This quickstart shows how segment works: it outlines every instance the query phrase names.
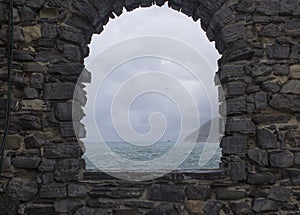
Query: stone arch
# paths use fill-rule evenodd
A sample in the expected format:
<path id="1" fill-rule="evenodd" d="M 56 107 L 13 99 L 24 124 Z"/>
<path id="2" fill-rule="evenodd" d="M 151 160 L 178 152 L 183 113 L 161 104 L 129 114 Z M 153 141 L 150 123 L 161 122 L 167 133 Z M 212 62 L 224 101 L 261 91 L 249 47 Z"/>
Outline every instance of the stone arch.
<path id="1" fill-rule="evenodd" d="M 75 137 L 70 114 L 72 110 L 70 103 L 77 79 L 83 68 L 83 60 L 88 54 L 87 46 L 93 33 L 100 33 L 110 17 L 121 14 L 123 7 L 130 11 L 140 6 L 147 7 L 154 4 L 153 0 L 76 1 L 68 0 L 61 1 L 53 0 L 38 1 L 33 0 L 15 2 L 15 38 L 13 92 L 13 107 L 8 145 L 6 149 L 4 167 L 1 177 L 0 211 L 4 214 L 16 214 L 17 212 L 31 214 L 51 213 L 88 214 L 104 212 L 119 214 L 130 214 L 162 213 L 169 211 L 176 213 L 198 213 L 213 214 L 228 213 L 237 214 L 264 213 L 282 210 L 293 213 L 299 210 L 299 202 L 295 200 L 298 196 L 291 191 L 298 188 L 300 175 L 298 146 L 300 133 L 299 106 L 300 97 L 299 89 L 300 53 L 298 27 L 300 11 L 299 1 L 295 1 L 264 0 L 259 1 L 243 0 L 238 1 L 210 0 L 201 1 L 173 0 L 167 1 L 171 8 L 181 11 L 196 20 L 201 19 L 201 25 L 210 40 L 215 40 L 218 51 L 222 54 L 217 75 L 226 91 L 227 113 L 228 117 L 225 136 L 222 141 L 222 169 L 209 172 L 172 173 L 158 180 L 143 184 L 124 183 L 98 173 L 88 173 L 83 171 L 82 151 Z M 0 50 L 1 62 L 6 57 L 5 40 L 7 25 L 6 12 L 7 4 L 0 1 L 0 11 L 1 36 Z M 1 74 L 0 78 L 5 92 L 7 81 Z M 166 0 L 156 0 L 155 4 L 163 5 Z M 257 192 L 257 188 L 262 188 L 264 192 Z M 0 105 L 1 114 L 5 109 Z M 1 101 L 5 97 L 0 93 Z"/>

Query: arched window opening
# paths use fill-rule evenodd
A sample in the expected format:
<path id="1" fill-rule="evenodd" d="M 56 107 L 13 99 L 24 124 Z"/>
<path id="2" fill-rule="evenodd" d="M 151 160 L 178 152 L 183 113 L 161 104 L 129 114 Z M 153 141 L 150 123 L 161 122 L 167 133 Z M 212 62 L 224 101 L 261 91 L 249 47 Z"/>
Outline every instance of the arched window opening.
<path id="1" fill-rule="evenodd" d="M 116 171 L 133 170 L 142 171 L 153 170 L 153 164 L 161 165 L 152 161 L 161 159 L 165 163 L 177 162 L 177 164 L 164 166 L 160 168 L 187 170 L 219 168 L 221 153 L 219 146 L 220 129 L 212 129 L 214 124 L 219 125 L 219 112 L 218 87 L 214 85 L 214 77 L 218 67 L 216 62 L 220 57 L 213 43 L 209 42 L 199 23 L 181 13 L 170 9 L 166 5 L 161 7 L 140 8 L 128 13 L 124 13 L 119 17 L 109 21 L 100 35 L 93 35 L 90 47 L 90 55 L 85 60 L 86 67 L 92 74 L 92 83 L 86 85 L 87 97 L 87 103 L 85 107 L 86 116 L 82 121 L 86 126 L 87 135 L 84 140 L 86 151 L 85 156 L 87 169 L 95 169 Z M 185 159 L 180 159 L 182 154 Z M 126 159 L 132 161 L 127 163 Z"/>

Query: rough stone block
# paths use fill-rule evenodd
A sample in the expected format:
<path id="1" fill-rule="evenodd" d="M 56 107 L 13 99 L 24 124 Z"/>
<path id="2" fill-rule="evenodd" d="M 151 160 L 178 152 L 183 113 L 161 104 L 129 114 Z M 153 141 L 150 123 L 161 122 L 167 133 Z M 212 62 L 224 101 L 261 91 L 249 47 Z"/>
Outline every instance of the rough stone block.
<path id="1" fill-rule="evenodd" d="M 292 65 L 290 68 L 290 74 L 292 79 L 300 79 L 300 65 Z"/>
<path id="2" fill-rule="evenodd" d="M 83 164 L 81 160 L 79 159 L 62 159 L 64 160 L 57 161 L 55 167 L 54 175 L 54 179 L 61 182 L 74 181 L 78 179 L 80 171 L 81 170 L 83 169 Z"/>
<path id="3" fill-rule="evenodd" d="M 219 200 L 238 200 L 242 199 L 246 197 L 246 193 L 242 191 L 232 190 L 227 189 L 223 188 L 219 188 L 218 190 L 217 188 L 216 194 L 216 198 Z"/>
<path id="4" fill-rule="evenodd" d="M 230 202 L 230 207 L 234 215 L 247 215 L 252 213 L 251 208 L 247 202 L 232 202 L 231 204 Z"/>
<path id="5" fill-rule="evenodd" d="M 47 158 L 70 158 L 72 157 L 77 158 L 81 157 L 83 153 L 82 149 L 79 145 L 78 143 L 71 144 L 65 143 L 58 143 L 54 144 L 46 144 L 45 147 L 44 152 L 44 156 Z"/>
<path id="6" fill-rule="evenodd" d="M 41 89 L 43 89 L 44 83 L 44 75 L 40 73 L 33 73 L 32 75 L 31 73 L 30 83 L 32 88 Z"/>
<path id="7" fill-rule="evenodd" d="M 50 184 L 46 185 L 41 185 L 41 188 L 39 193 L 41 198 L 59 198 L 66 197 L 67 195 L 66 185 L 60 184 Z"/>
<path id="8" fill-rule="evenodd" d="M 154 184 L 149 187 L 149 199 L 152 200 L 160 201 L 177 202 L 182 202 L 185 200 L 184 189 L 183 191 L 183 186 L 170 185 L 158 184 Z"/>
<path id="9" fill-rule="evenodd" d="M 278 167 L 282 168 L 289 167 L 293 165 L 294 156 L 292 155 L 294 154 L 287 150 L 279 152 L 274 152 L 270 153 L 270 159 L 269 157 L 270 163 L 270 165 L 274 167 Z"/>
<path id="10" fill-rule="evenodd" d="M 226 110 L 228 115 L 233 115 L 245 113 L 247 111 L 247 107 L 246 102 L 244 98 L 236 98 L 234 99 L 228 99 L 226 103 L 227 107 L 227 109 Z"/>
<path id="11" fill-rule="evenodd" d="M 26 42 L 29 42 L 33 40 L 39 40 L 37 39 L 41 38 L 41 30 L 40 26 L 37 25 L 33 26 L 23 27 L 23 32 L 24 38 Z"/>
<path id="12" fill-rule="evenodd" d="M 17 157 L 12 160 L 12 164 L 17 168 L 28 169 L 36 169 L 38 166 L 40 162 L 40 158 L 38 157 Z"/>
<path id="13" fill-rule="evenodd" d="M 56 212 L 62 213 L 66 213 L 74 210 L 74 209 L 78 208 L 83 204 L 80 201 L 76 200 L 67 199 L 65 200 L 58 200 L 54 202 L 54 208 Z"/>
<path id="14" fill-rule="evenodd" d="M 267 166 L 268 164 L 268 154 L 265 150 L 253 149 L 252 150 L 248 150 L 248 154 L 247 152 L 249 158 L 257 164 L 261 166 Z"/>
<path id="15" fill-rule="evenodd" d="M 231 180 L 238 181 L 243 181 L 247 179 L 246 171 L 246 167 L 243 161 L 238 157 L 232 157 L 229 163 L 229 167 L 228 169 L 229 175 L 231 179 Z"/>
<path id="16" fill-rule="evenodd" d="M 35 88 L 25 87 L 24 90 L 24 94 L 25 98 L 30 99 L 37 99 L 39 97 L 39 93 Z"/>
<path id="17" fill-rule="evenodd" d="M 256 142 L 257 146 L 263 149 L 274 149 L 278 148 L 278 145 L 276 135 L 271 131 L 267 129 L 257 129 L 257 140 Z"/>
<path id="18" fill-rule="evenodd" d="M 141 187 L 125 187 L 117 186 L 119 187 L 111 186 L 96 186 L 87 194 L 91 197 L 98 198 L 110 198 L 117 199 L 134 198 L 138 198 L 142 196 L 145 190 L 145 188 Z"/>
<path id="19" fill-rule="evenodd" d="M 51 39 L 57 37 L 58 33 L 57 26 L 55 24 L 51 24 L 45 23 L 42 25 L 41 33 L 43 37 L 44 38 Z"/>
<path id="20" fill-rule="evenodd" d="M 88 191 L 86 186 L 84 185 L 82 185 L 72 184 L 68 186 L 68 196 L 72 197 L 76 197 L 78 198 L 82 197 L 84 197 L 82 198 L 87 197 L 87 193 Z"/>
<path id="21" fill-rule="evenodd" d="M 253 205 L 252 208 L 255 212 L 260 213 L 274 211 L 278 211 L 280 209 L 281 205 L 282 204 L 271 200 L 265 199 L 256 199 L 253 201 Z"/>
<path id="22" fill-rule="evenodd" d="M 270 185 L 275 184 L 276 180 L 275 176 L 269 173 L 252 173 L 254 174 L 249 174 L 247 182 L 248 184 L 257 185 Z"/>
<path id="23" fill-rule="evenodd" d="M 33 199 L 36 195 L 38 191 L 38 185 L 34 180 L 30 179 L 23 178 L 19 178 L 15 177 L 17 178 L 13 178 L 8 182 L 7 189 L 7 195 L 10 197 L 23 201 L 29 201 Z"/>
<path id="24" fill-rule="evenodd" d="M 246 136 L 236 135 L 235 136 L 231 136 L 223 137 L 221 143 L 222 151 L 224 154 L 225 155 L 229 155 L 245 153 L 246 152 L 247 138 Z"/>
<path id="25" fill-rule="evenodd" d="M 187 199 L 196 200 L 206 200 L 211 198 L 211 193 L 212 195 L 211 188 L 210 190 L 209 186 L 203 185 L 195 185 L 193 186 L 187 186 L 185 189 L 185 194 L 187 198 Z"/>
<path id="26" fill-rule="evenodd" d="M 221 210 L 224 207 L 224 203 L 222 201 L 214 200 L 209 200 L 206 204 L 203 210 L 206 214 L 215 215 L 219 215 Z"/>
<path id="27" fill-rule="evenodd" d="M 251 134 L 255 133 L 256 129 L 256 127 L 254 123 L 249 119 L 243 118 L 229 118 L 226 124 L 226 132 L 230 133 L 237 132 L 244 134 Z"/>
<path id="28" fill-rule="evenodd" d="M 71 83 L 47 83 L 46 85 L 45 83 L 44 94 L 44 99 L 48 99 L 47 100 L 51 99 L 55 99 L 59 100 L 64 99 L 72 99 L 75 88 L 75 84 Z"/>
<path id="29" fill-rule="evenodd" d="M 295 94 L 300 95 L 300 81 L 298 80 L 291 80 L 289 81 L 285 84 L 281 90 L 281 93 L 291 94 Z"/>
<path id="30" fill-rule="evenodd" d="M 56 163 L 55 160 L 45 159 L 43 158 L 41 161 L 40 166 L 39 164 L 39 168 L 38 170 L 42 172 L 45 172 L 50 171 L 48 172 L 52 171 L 50 172 L 54 171 L 55 163 Z"/>
<path id="31" fill-rule="evenodd" d="M 287 202 L 290 196 L 291 192 L 292 191 L 288 188 L 279 186 L 273 186 L 271 189 L 271 190 L 269 194 L 268 198 L 276 201 Z"/>
<path id="32" fill-rule="evenodd" d="M 285 59 L 289 58 L 290 53 L 290 49 L 289 46 L 284 45 L 274 44 L 275 45 L 271 45 L 267 47 L 267 56 L 271 59 Z"/>
<path id="33" fill-rule="evenodd" d="M 245 83 L 240 81 L 235 81 L 237 82 L 229 82 L 227 86 L 227 95 L 230 96 L 235 96 L 244 95 L 246 89 L 246 85 Z"/>

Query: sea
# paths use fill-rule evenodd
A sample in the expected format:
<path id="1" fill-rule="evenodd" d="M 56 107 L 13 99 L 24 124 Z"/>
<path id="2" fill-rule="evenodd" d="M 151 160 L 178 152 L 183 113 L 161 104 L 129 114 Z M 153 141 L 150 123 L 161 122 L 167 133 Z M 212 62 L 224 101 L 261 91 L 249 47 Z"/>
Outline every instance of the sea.
<path id="1" fill-rule="evenodd" d="M 170 151 L 174 146 L 179 147 L 179 150 L 185 150 L 185 145 L 183 144 L 178 145 L 174 142 L 166 141 L 168 142 L 158 142 L 154 144 L 146 146 L 135 145 L 123 142 L 108 142 L 104 144 L 111 150 L 110 154 L 114 154 L 126 159 L 137 161 L 150 161 L 154 159 L 158 159 L 166 153 Z M 188 154 L 185 160 L 184 160 L 173 170 L 187 170 L 214 169 L 219 168 L 220 161 L 221 155 L 221 150 L 218 143 L 195 143 L 194 147 Z M 113 162 L 106 162 L 103 167 L 103 162 L 100 162 L 103 157 L 107 155 L 102 150 L 105 145 L 95 142 L 85 142 L 86 151 L 84 157 L 86 164 L 86 170 L 95 170 L 103 168 L 122 171 L 119 167 L 117 163 Z M 136 169 L 143 170 L 147 166 L 143 167 L 143 162 L 140 162 Z M 172 157 L 176 158 L 176 154 Z M 190 142 L 185 144 L 191 144 Z"/>

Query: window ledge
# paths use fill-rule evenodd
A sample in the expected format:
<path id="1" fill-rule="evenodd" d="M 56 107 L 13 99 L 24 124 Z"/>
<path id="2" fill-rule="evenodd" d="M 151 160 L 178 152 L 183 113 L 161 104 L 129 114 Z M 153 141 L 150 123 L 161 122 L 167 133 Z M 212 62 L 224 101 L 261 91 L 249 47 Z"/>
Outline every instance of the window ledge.
<path id="1" fill-rule="evenodd" d="M 211 170 L 178 170 L 174 171 L 156 179 L 157 180 L 178 181 L 191 180 L 195 179 L 196 180 L 211 180 L 222 179 L 226 177 L 226 173 L 225 170 L 219 169 L 213 169 Z M 84 173 L 84 180 L 110 180 L 117 179 L 114 177 L 108 173 L 103 172 L 99 170 L 86 170 Z M 149 172 L 113 172 L 122 175 L 122 178 L 126 178 L 127 175 L 129 180 L 131 178 L 129 177 L 133 174 L 141 176 L 144 174 L 149 176 Z M 154 172 L 152 176 L 158 175 L 162 175 L 158 172 Z"/>

